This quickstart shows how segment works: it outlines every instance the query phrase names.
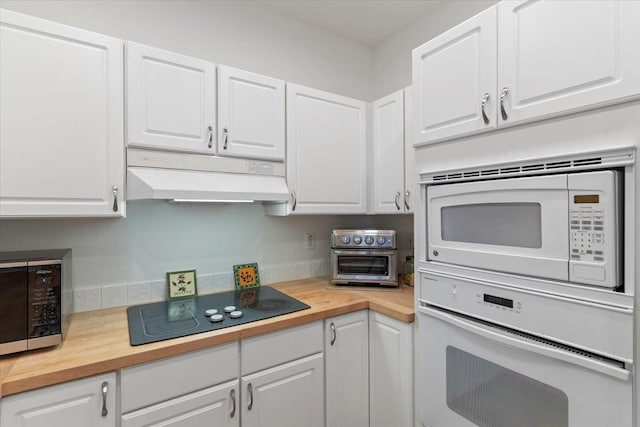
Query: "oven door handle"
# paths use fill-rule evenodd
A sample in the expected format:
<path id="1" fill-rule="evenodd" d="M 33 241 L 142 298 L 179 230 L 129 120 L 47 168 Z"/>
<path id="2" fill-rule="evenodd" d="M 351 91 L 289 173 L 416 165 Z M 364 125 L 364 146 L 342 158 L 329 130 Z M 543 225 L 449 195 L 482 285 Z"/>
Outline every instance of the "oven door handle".
<path id="1" fill-rule="evenodd" d="M 560 360 L 592 370 L 625 381 L 630 381 L 631 377 L 631 373 L 627 370 L 613 366 L 604 362 L 591 359 L 548 346 L 527 341 L 523 339 L 517 338 L 483 325 L 475 323 L 441 311 L 419 305 L 418 310 L 420 314 L 436 318 L 474 334 L 503 344 L 509 346 L 532 352 Z"/>
<path id="2" fill-rule="evenodd" d="M 361 249 L 332 249 L 333 253 L 337 255 L 345 255 L 347 256 L 352 255 L 354 256 L 363 255 L 390 256 L 398 254 L 396 250 L 386 250 L 368 249 L 365 248 Z"/>

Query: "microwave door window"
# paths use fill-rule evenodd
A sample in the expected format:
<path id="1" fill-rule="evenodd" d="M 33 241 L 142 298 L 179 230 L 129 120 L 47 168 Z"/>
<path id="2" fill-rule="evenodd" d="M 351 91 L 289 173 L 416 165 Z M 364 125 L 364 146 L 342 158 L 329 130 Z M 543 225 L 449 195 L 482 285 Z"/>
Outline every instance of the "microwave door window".
<path id="1" fill-rule="evenodd" d="M 484 203 L 441 207 L 441 237 L 443 241 L 451 241 L 487 245 L 494 245 L 537 249 L 542 247 L 542 236 L 541 205 L 537 203 Z"/>
<path id="2" fill-rule="evenodd" d="M 387 256 L 338 256 L 338 274 L 343 275 L 361 275 L 384 276 L 388 275 L 389 271 L 388 265 L 389 263 Z"/>
<path id="3" fill-rule="evenodd" d="M 4 268 L 0 269 L 0 316 L 2 323 L 2 328 L 0 328 L 0 344 L 13 342 L 27 339 L 28 327 L 28 307 L 27 266 L 22 267 Z"/>

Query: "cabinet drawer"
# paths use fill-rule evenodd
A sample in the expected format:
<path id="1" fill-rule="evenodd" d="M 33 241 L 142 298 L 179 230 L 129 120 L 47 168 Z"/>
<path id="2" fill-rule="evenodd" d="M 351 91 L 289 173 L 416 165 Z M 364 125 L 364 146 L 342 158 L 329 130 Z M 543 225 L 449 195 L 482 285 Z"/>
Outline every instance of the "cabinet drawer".
<path id="1" fill-rule="evenodd" d="M 124 413 L 227 381 L 238 377 L 239 370 L 238 343 L 231 343 L 221 346 L 190 353 L 184 355 L 123 369 L 121 373 L 121 383 L 122 413 Z"/>
<path id="2" fill-rule="evenodd" d="M 247 339 L 241 341 L 241 356 L 242 376 L 322 351 L 323 347 L 323 334 L 322 321 L 308 324 Z"/>

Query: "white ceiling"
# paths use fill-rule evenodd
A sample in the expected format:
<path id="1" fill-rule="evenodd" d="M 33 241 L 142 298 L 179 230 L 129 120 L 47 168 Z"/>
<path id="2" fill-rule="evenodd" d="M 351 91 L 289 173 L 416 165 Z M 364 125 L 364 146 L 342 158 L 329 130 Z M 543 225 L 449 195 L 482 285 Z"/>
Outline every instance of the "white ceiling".
<path id="1" fill-rule="evenodd" d="M 421 16 L 428 14 L 445 2 L 445 0 L 257 0 L 261 4 L 275 8 L 286 14 L 308 23 L 357 41 L 371 47 L 375 46 L 382 40 L 403 26 Z"/>

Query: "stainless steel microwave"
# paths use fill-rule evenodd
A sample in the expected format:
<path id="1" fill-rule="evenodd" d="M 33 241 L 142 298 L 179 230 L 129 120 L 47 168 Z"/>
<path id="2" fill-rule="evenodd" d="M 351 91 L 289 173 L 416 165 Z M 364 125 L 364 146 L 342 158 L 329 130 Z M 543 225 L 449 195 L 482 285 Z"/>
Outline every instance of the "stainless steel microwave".
<path id="1" fill-rule="evenodd" d="M 530 276 L 559 280 L 607 288 L 615 288 L 621 285 L 622 219 L 620 172 L 612 170 L 464 182 L 428 186 L 426 194 L 427 230 L 427 260 Z"/>
<path id="2" fill-rule="evenodd" d="M 67 285 L 69 276 L 67 271 L 69 251 L 65 250 L 50 251 L 8 252 L 0 253 L 0 325 L 0 355 L 2 355 L 60 344 L 67 328 L 67 316 L 70 311 L 70 286 Z"/>

